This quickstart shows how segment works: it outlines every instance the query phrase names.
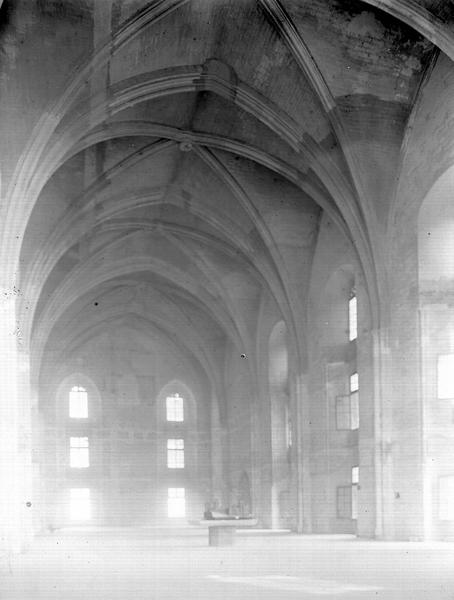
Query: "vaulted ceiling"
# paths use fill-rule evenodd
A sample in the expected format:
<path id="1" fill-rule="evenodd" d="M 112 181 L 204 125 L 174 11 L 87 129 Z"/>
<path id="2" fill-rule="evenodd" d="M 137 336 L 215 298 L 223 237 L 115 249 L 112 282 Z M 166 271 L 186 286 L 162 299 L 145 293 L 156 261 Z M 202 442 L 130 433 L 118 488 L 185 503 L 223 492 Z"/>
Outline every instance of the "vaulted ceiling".
<path id="1" fill-rule="evenodd" d="M 23 330 L 34 350 L 38 366 L 45 351 L 72 356 L 91 337 L 119 322 L 153 329 L 209 369 L 228 340 L 245 353 L 253 353 L 258 314 L 264 297 L 270 298 L 287 322 L 293 318 L 296 305 L 304 305 L 321 216 L 325 214 L 352 244 L 365 271 L 371 273 L 392 201 L 406 127 L 421 85 L 450 31 L 454 9 L 441 0 L 380 2 L 353 0 L 179 0 L 90 2 L 86 0 L 4 1 L 2 8 L 4 57 L 21 51 L 16 68 L 24 69 L 37 118 L 32 153 L 26 154 L 17 194 L 22 194 L 25 229 L 21 254 Z"/>

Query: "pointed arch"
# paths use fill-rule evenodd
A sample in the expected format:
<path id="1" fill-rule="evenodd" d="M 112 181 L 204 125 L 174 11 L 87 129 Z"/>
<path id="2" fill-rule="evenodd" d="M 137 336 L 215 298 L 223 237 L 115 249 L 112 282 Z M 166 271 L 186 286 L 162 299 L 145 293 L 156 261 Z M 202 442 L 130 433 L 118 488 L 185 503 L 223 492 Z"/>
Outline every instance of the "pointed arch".
<path id="1" fill-rule="evenodd" d="M 161 389 L 157 397 L 157 404 L 158 418 L 160 422 L 166 421 L 166 399 L 176 394 L 183 399 L 183 413 L 184 417 L 183 421 L 186 426 L 191 426 L 197 422 L 197 401 L 195 396 L 190 387 L 179 379 L 175 379 L 166 383 Z"/>
<path id="2" fill-rule="evenodd" d="M 102 400 L 101 395 L 97 386 L 91 377 L 84 373 L 79 371 L 75 371 L 65 376 L 56 387 L 55 394 L 55 406 L 57 422 L 62 422 L 69 418 L 69 399 L 71 390 L 75 387 L 79 387 L 86 391 L 88 402 L 88 419 L 92 420 L 100 417 L 102 409 Z"/>

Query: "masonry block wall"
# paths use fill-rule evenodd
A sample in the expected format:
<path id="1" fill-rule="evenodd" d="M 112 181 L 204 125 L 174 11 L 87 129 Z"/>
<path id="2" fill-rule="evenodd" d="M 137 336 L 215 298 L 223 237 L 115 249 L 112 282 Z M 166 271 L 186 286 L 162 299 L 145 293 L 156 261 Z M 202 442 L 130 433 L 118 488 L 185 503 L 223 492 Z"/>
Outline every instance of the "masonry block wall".
<path id="1" fill-rule="evenodd" d="M 45 388 L 49 396 L 42 403 L 41 476 L 44 480 L 44 502 L 48 528 L 72 525 L 69 500 L 71 488 L 90 488 L 91 506 L 91 524 L 117 526 L 133 525 L 150 526 L 175 523 L 168 515 L 168 488 L 185 488 L 186 514 L 182 522 L 200 519 L 210 495 L 211 474 L 210 455 L 210 408 L 204 388 L 193 369 L 183 365 L 174 351 L 158 340 L 142 339 L 143 345 L 137 344 L 137 338 L 126 328 L 88 342 L 74 362 L 61 365 L 61 373 L 67 374 L 59 381 L 50 382 Z M 73 386 L 83 386 L 88 392 L 88 419 L 69 418 L 69 392 Z M 70 468 L 70 438 L 89 437 L 89 468 Z M 170 423 L 166 418 L 166 397 L 178 392 L 184 400 L 184 421 Z M 184 439 L 184 468 L 168 468 L 167 439 Z"/>

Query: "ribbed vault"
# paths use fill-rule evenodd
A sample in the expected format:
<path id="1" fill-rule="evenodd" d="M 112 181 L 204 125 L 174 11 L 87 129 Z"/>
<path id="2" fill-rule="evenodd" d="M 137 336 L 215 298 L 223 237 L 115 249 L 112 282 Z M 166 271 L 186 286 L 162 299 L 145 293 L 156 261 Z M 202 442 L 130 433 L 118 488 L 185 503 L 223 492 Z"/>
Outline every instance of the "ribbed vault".
<path id="1" fill-rule="evenodd" d="M 20 319 L 24 342 L 34 355 L 34 377 L 38 377 L 44 359 L 62 352 L 56 340 L 66 339 L 66 353 L 76 353 L 83 341 L 119 319 L 142 319 L 182 348 L 207 371 L 221 373 L 222 357 L 213 349 L 227 340 L 246 355 L 254 355 L 257 315 L 264 302 L 273 302 L 288 327 L 290 345 L 303 366 L 306 360 L 304 308 L 321 217 L 328 218 L 354 248 L 365 279 L 375 323 L 381 318 L 377 307 L 382 274 L 375 258 L 384 250 L 382 233 L 392 202 L 406 126 L 420 86 L 438 47 L 449 52 L 450 36 L 443 26 L 430 36 L 432 24 L 449 17 L 438 3 L 370 2 L 249 0 L 127 2 L 92 13 L 88 3 L 72 0 L 62 18 L 80 29 L 93 19 L 96 40 L 79 54 L 77 69 L 47 107 L 9 182 L 10 207 L 3 245 L 20 249 Z M 131 288 L 140 287 L 140 278 L 149 278 L 149 305 L 130 309 L 113 301 L 129 275 Z M 57 12 L 55 5 L 38 3 L 36 10 L 49 28 Z M 106 297 L 113 306 L 101 310 Z M 203 312 L 211 325 L 199 321 Z"/>

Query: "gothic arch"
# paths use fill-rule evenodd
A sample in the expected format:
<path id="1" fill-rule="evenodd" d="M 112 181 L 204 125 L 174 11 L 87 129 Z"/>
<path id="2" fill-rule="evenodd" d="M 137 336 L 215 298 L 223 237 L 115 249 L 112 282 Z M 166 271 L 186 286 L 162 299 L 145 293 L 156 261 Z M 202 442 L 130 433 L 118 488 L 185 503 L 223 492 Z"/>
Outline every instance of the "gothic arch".
<path id="1" fill-rule="evenodd" d="M 167 396 L 174 394 L 179 394 L 184 400 L 184 423 L 187 425 L 195 424 L 197 421 L 197 415 L 199 406 L 191 389 L 188 385 L 177 379 L 168 382 L 162 387 L 157 396 L 156 402 L 158 418 L 161 422 L 165 420 L 165 401 Z"/>
<path id="2" fill-rule="evenodd" d="M 55 406 L 57 421 L 62 422 L 68 418 L 69 392 L 73 386 L 81 386 L 87 391 L 88 397 L 88 415 L 90 420 L 99 418 L 102 412 L 102 398 L 97 386 L 91 377 L 82 372 L 75 371 L 70 374 L 65 376 L 60 382 L 56 388 L 55 393 Z"/>

